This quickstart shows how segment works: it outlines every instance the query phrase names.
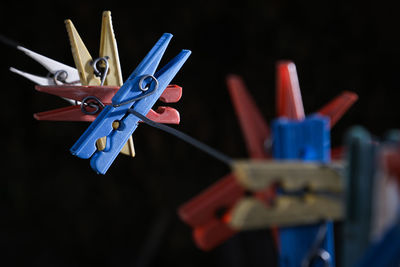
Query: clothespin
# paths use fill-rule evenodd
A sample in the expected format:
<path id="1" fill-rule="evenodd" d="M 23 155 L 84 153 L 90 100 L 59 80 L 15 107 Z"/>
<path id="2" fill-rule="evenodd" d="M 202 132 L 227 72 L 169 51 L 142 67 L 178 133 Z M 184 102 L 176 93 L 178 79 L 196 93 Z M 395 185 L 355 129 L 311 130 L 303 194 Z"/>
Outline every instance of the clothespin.
<path id="1" fill-rule="evenodd" d="M 111 100 L 120 87 L 118 86 L 65 86 L 35 86 L 35 89 L 40 92 L 56 95 L 71 100 L 74 104 L 70 106 L 47 111 L 33 114 L 37 120 L 58 121 L 85 121 L 90 122 L 94 121 L 97 116 L 105 105 L 111 104 Z M 170 107 L 157 107 L 159 108 L 155 111 L 151 109 L 146 116 L 152 120 L 160 123 L 179 124 L 180 120 L 179 112 L 175 109 Z M 167 87 L 160 97 L 160 101 L 167 103 L 174 103 L 179 101 L 182 95 L 182 88 L 177 85 L 168 85 Z"/>
<path id="2" fill-rule="evenodd" d="M 120 87 L 123 83 L 117 45 L 113 30 L 110 11 L 103 11 L 100 42 L 99 57 L 94 61 L 74 26 L 71 20 L 66 20 L 65 22 L 71 46 L 71 48 L 75 64 L 77 68 L 82 85 L 92 86 L 107 85 Z M 132 137 L 130 137 L 121 152 L 134 157 L 135 153 L 133 141 Z M 97 142 L 98 149 L 104 149 L 106 145 L 106 138 L 100 138 Z M 71 115 L 71 109 L 56 110 L 56 115 Z M 75 115 L 81 115 L 86 119 L 85 115 L 79 113 L 78 107 L 74 107 L 75 112 L 78 111 Z M 54 113 L 46 113 L 43 115 L 54 117 Z M 96 108 L 94 111 L 85 113 L 96 113 L 100 108 Z M 103 102 L 95 100 L 97 105 Z M 94 97 L 98 99 L 97 94 L 93 94 Z M 81 110 L 85 111 L 83 104 Z M 97 68 L 102 68 L 102 72 Z"/>
<path id="3" fill-rule="evenodd" d="M 237 231 L 228 224 L 230 213 L 236 202 L 245 196 L 246 189 L 238 183 L 233 172 L 222 178 L 179 208 L 178 212 L 181 219 L 193 228 L 193 237 L 197 246 L 206 251 L 214 248 L 233 236 Z M 269 138 L 269 129 L 254 101 L 248 92 L 241 78 L 235 75 L 231 75 L 227 77 L 228 89 L 243 133 L 245 138 L 248 152 L 252 158 L 259 159 L 270 157 L 264 148 L 264 144 Z M 273 194 L 273 190 L 268 190 L 270 191 L 260 196 L 269 199 Z"/>
<path id="4" fill-rule="evenodd" d="M 400 139 L 396 136 L 396 140 L 385 140 L 381 142 L 374 138 L 363 128 L 358 125 L 349 130 L 346 136 L 347 160 L 345 176 L 346 180 L 346 210 L 342 230 L 342 236 L 340 245 L 342 257 L 341 262 L 343 267 L 354 266 L 398 266 L 400 262 L 400 192 L 397 181 L 399 173 L 397 173 L 400 156 L 399 143 Z"/>
<path id="5" fill-rule="evenodd" d="M 78 71 L 74 68 L 39 54 L 21 46 L 16 46 L 17 49 L 23 52 L 30 57 L 36 61 L 48 70 L 52 77 L 43 77 L 27 73 L 12 67 L 9 70 L 20 75 L 28 79 L 37 84 L 42 85 L 70 84 L 79 84 L 79 78 Z"/>
<path id="6" fill-rule="evenodd" d="M 26 78 L 39 85 L 46 86 L 50 86 L 60 84 L 71 84 L 80 85 L 79 76 L 78 71 L 74 68 L 39 54 L 21 46 L 16 45 L 15 48 L 23 52 L 28 56 L 32 58 L 43 66 L 49 71 L 49 75 L 45 77 L 40 76 L 31 74 L 17 69 L 10 66 L 10 71 L 15 73 Z M 71 104 L 76 104 L 75 101 L 67 98 L 63 98 Z"/>
<path id="7" fill-rule="evenodd" d="M 302 154 L 296 150 L 296 154 L 309 157 L 317 155 L 325 155 L 325 159 L 329 159 L 329 137 L 329 129 L 335 124 L 329 122 L 329 118 L 315 115 L 309 119 L 305 118 L 295 66 L 292 62 L 279 62 L 277 66 L 277 112 L 279 117 L 285 117 L 286 125 L 274 123 L 272 139 L 267 125 L 263 120 L 253 101 L 246 91 L 244 84 L 238 76 L 228 76 L 228 85 L 237 115 L 241 124 L 249 154 L 254 159 L 261 159 L 271 157 L 266 149 L 273 143 L 273 151 L 280 150 L 275 147 L 281 145 L 286 146 L 286 142 L 276 136 L 278 130 L 288 137 L 295 128 L 301 128 L 305 135 L 309 131 L 318 130 L 321 136 L 320 141 L 328 141 L 318 145 L 320 151 L 314 151 L 312 146 L 308 149 L 304 149 Z M 196 243 L 202 250 L 210 250 L 227 240 L 239 230 L 229 225 L 233 212 L 241 199 L 252 197 L 266 203 L 270 203 L 276 195 L 274 187 L 267 187 L 262 190 L 251 192 L 238 182 L 236 175 L 232 173 L 226 176 L 186 203 L 179 208 L 179 214 L 182 220 L 189 224 L 193 229 L 193 236 Z M 343 114 L 343 110 L 349 108 L 350 102 L 354 103 L 357 97 L 354 93 L 346 92 L 330 103 L 319 112 L 330 117 L 335 117 L 335 122 Z M 328 229 L 329 243 L 333 246 L 333 238 L 331 229 Z M 304 257 L 310 244 L 304 244 L 305 248 L 300 258 Z M 298 120 L 297 126 L 289 125 L 290 120 Z M 310 235 L 306 237 L 312 242 L 315 235 Z M 317 144 L 317 140 L 309 140 L 310 144 Z M 301 260 L 297 257 L 296 261 L 300 264 Z M 281 254 L 282 259 L 288 254 Z M 277 241 L 282 244 L 280 236 Z M 307 120 L 303 125 L 301 120 Z M 280 157 L 285 158 L 282 152 Z M 345 101 L 346 108 L 342 106 Z M 280 250 L 286 252 L 284 248 Z"/>
<path id="8" fill-rule="evenodd" d="M 110 105 L 105 106 L 99 115 L 74 145 L 71 149 L 71 153 L 81 158 L 91 158 L 91 165 L 94 170 L 104 175 L 126 142 L 138 126 L 139 119 L 134 113 L 146 114 L 154 104 L 190 55 L 190 51 L 186 50 L 182 51 L 163 68 L 155 74 L 155 72 L 172 36 L 171 34 L 164 34 L 131 75 L 114 96 Z M 98 139 L 106 135 L 107 143 L 104 150 L 98 150 L 95 145 Z"/>
<path id="9" fill-rule="evenodd" d="M 251 160 L 243 160 L 234 162 L 233 167 L 236 179 L 248 192 L 260 192 L 271 187 L 279 188 L 279 193 L 267 202 L 262 199 L 253 196 L 241 198 L 235 206 L 231 213 L 229 223 L 233 228 L 238 230 L 259 229 L 276 226 L 282 227 L 304 225 L 320 222 L 321 221 L 342 219 L 343 215 L 343 208 L 342 197 L 344 189 L 341 173 L 341 164 L 330 165 L 312 162 L 308 163 L 297 161 Z"/>
<path id="10" fill-rule="evenodd" d="M 99 57 L 94 61 L 82 40 L 71 20 L 66 20 L 65 22 L 71 46 L 73 56 L 76 67 L 77 68 L 82 85 L 92 85 L 96 86 L 100 85 L 121 86 L 123 83 L 117 45 L 113 30 L 110 11 L 104 11 L 103 13 L 101 31 Z M 101 73 L 98 68 L 101 67 L 105 69 L 105 73 Z"/>

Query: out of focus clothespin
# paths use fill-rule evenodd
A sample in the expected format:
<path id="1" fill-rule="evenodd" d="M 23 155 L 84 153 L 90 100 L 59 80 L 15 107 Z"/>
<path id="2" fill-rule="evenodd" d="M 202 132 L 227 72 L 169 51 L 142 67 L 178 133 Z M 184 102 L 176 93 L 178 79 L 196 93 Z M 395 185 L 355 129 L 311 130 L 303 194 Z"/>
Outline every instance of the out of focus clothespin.
<path id="1" fill-rule="evenodd" d="M 164 34 L 123 85 L 113 97 L 111 105 L 106 105 L 99 115 L 74 145 L 71 149 L 71 153 L 81 158 L 91 158 L 91 167 L 98 173 L 105 174 L 108 169 L 129 138 L 138 126 L 139 118 L 134 114 L 146 115 L 157 100 L 162 94 L 167 86 L 182 66 L 190 54 L 190 51 L 184 50 L 168 63 L 166 66 L 156 73 L 155 72 L 172 36 L 171 34 Z M 106 146 L 102 151 L 95 147 L 97 140 L 105 136 L 107 139 Z"/>
<path id="2" fill-rule="evenodd" d="M 346 189 L 345 216 L 343 224 L 342 241 L 339 245 L 342 257 L 341 262 L 343 267 L 352 266 L 398 266 L 400 261 L 400 188 L 398 168 L 400 161 L 400 136 L 397 131 L 396 138 L 391 137 L 381 141 L 374 138 L 363 127 L 357 126 L 350 129 L 346 137 Z"/>
<path id="3" fill-rule="evenodd" d="M 276 226 L 281 227 L 293 226 L 310 224 L 328 220 L 335 220 L 343 218 L 343 181 L 341 173 L 342 167 L 340 163 L 333 164 L 324 164 L 313 162 L 264 160 L 241 160 L 234 162 L 233 167 L 236 178 L 239 182 L 247 191 L 256 193 L 252 196 L 244 197 L 239 200 L 232 211 L 229 222 L 232 227 L 239 230 L 259 229 Z M 257 192 L 261 192 L 269 187 L 274 187 L 280 192 L 267 202 L 257 197 Z"/>
<path id="4" fill-rule="evenodd" d="M 329 130 L 350 106 L 356 101 L 357 97 L 354 93 L 346 92 L 341 95 L 322 109 L 319 113 L 326 116 L 316 114 L 308 118 L 305 117 L 301 97 L 296 70 L 292 62 L 284 61 L 277 64 L 277 111 L 279 119 L 274 121 L 272 132 L 263 120 L 253 101 L 246 91 L 243 81 L 237 76 L 228 76 L 228 85 L 235 108 L 238 117 L 245 137 L 247 148 L 252 159 L 260 159 L 272 157 L 268 149 L 272 145 L 273 157 L 279 159 L 312 160 L 327 164 L 330 158 L 330 145 Z M 197 196 L 180 207 L 179 214 L 184 221 L 193 227 L 193 234 L 196 244 L 204 250 L 209 250 L 222 243 L 238 231 L 240 227 L 232 227 L 231 222 L 242 200 L 254 199 L 258 203 L 270 204 L 277 195 L 273 186 L 265 187 L 261 190 L 249 191 L 237 179 L 237 175 L 232 173 L 226 176 Z M 320 227 L 316 226 L 303 226 L 303 233 L 299 233 L 300 229 L 284 233 L 279 229 L 279 237 L 281 266 L 298 266 L 307 255 L 315 240 L 318 231 Z M 333 239 L 332 226 L 328 226 L 321 247 L 328 251 L 333 258 Z M 338 201 L 334 201 L 331 211 L 331 219 L 340 217 L 341 209 Z M 302 224 L 292 217 L 294 223 Z M 334 118 L 333 123 L 330 122 L 329 117 Z M 300 246 L 298 240 L 303 240 Z M 290 147 L 293 142 L 296 146 Z M 328 214 L 325 219 L 329 218 Z"/>

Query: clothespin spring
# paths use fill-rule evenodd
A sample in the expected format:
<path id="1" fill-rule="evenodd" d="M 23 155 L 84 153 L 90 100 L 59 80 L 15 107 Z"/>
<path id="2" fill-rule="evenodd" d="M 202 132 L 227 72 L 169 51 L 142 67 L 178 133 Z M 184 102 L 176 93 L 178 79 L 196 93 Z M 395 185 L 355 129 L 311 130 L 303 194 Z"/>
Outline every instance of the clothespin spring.
<path id="1" fill-rule="evenodd" d="M 158 88 L 158 80 L 154 76 L 150 75 L 144 75 L 139 81 L 139 86 L 140 90 L 146 93 L 137 97 L 121 103 L 117 104 L 112 104 L 113 107 L 117 107 L 131 103 L 132 103 L 148 96 L 156 92 Z M 84 114 L 91 115 L 97 114 L 99 112 L 106 106 L 100 99 L 95 96 L 87 96 L 80 102 L 75 100 L 75 105 L 80 105 L 81 110 Z M 150 86 L 149 85 L 151 81 L 147 81 L 147 86 L 143 86 L 143 85 L 148 77 L 155 82 L 154 90 L 147 92 Z M 65 77 L 61 71 L 58 75 L 62 78 Z M 104 60 L 101 57 L 100 60 Z M 94 71 L 98 71 L 97 69 Z"/>
<path id="2" fill-rule="evenodd" d="M 81 111 L 84 113 L 89 115 L 93 115 L 99 112 L 100 110 L 101 109 L 105 107 L 104 103 L 101 102 L 101 100 L 94 96 L 86 96 L 82 101 L 80 105 L 81 107 Z M 94 109 L 93 111 L 89 111 L 87 108 L 89 107 Z"/>
<path id="3" fill-rule="evenodd" d="M 109 57 L 107 56 L 103 57 L 102 57 L 95 59 L 92 63 L 92 64 L 94 71 L 95 76 L 101 78 L 101 82 L 100 86 L 103 86 L 107 75 L 109 70 L 109 65 L 108 61 Z M 100 70 L 98 67 L 99 64 Z"/>
<path id="4" fill-rule="evenodd" d="M 123 105 L 129 104 L 133 102 L 137 101 L 150 95 L 156 92 L 158 88 L 159 84 L 158 80 L 152 75 L 143 75 L 139 81 L 139 89 L 144 92 L 146 92 L 148 93 L 144 94 L 132 99 L 116 104 L 113 104 L 113 107 L 119 107 Z M 144 83 L 146 79 L 147 79 L 149 78 L 155 82 L 155 85 L 153 90 L 148 92 L 147 92 L 149 88 L 150 86 L 148 85 L 152 82 L 151 81 L 147 81 L 147 86 L 145 87 L 143 87 L 143 83 Z"/>
<path id="5" fill-rule="evenodd" d="M 53 78 L 54 84 L 58 85 L 62 85 L 67 84 L 69 85 L 81 83 L 80 82 L 79 80 L 71 82 L 68 82 L 66 81 L 68 77 L 68 72 L 65 70 L 58 70 L 53 74 L 49 72 L 47 76 L 48 77 Z"/>

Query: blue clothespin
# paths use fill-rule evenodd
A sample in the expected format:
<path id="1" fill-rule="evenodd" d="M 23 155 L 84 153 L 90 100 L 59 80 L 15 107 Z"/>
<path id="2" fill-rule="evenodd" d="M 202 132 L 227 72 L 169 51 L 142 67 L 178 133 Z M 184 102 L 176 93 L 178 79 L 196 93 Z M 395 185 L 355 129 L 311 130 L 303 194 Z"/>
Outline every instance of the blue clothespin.
<path id="1" fill-rule="evenodd" d="M 286 118 L 279 118 L 272 122 L 273 144 L 273 154 L 274 158 L 279 159 L 300 160 L 326 162 L 330 162 L 330 121 L 328 117 L 317 115 L 313 115 L 301 120 L 290 120 Z M 329 266 L 334 266 L 334 246 L 333 223 L 327 221 L 326 226 L 321 224 L 316 224 L 303 226 L 279 228 L 280 252 L 280 267 L 290 267 L 308 265 L 312 262 L 318 262 L 317 258 L 326 257 L 321 260 L 329 263 Z M 321 227 L 326 227 L 324 236 L 319 240 L 319 234 Z M 313 266 L 324 266 L 318 264 Z"/>
<path id="2" fill-rule="evenodd" d="M 191 53 L 189 50 L 183 50 L 173 59 L 169 63 L 156 73 L 155 72 L 164 53 L 173 35 L 165 32 L 152 49 L 138 66 L 112 99 L 112 104 L 105 107 L 96 119 L 73 146 L 70 150 L 72 154 L 84 159 L 91 158 L 91 167 L 98 173 L 105 174 L 108 169 L 124 145 L 137 127 L 140 119 L 129 111 L 132 110 L 145 116 L 154 104 L 185 62 Z M 96 141 L 100 138 L 106 136 L 107 140 L 105 149 L 100 151 L 96 147 Z"/>

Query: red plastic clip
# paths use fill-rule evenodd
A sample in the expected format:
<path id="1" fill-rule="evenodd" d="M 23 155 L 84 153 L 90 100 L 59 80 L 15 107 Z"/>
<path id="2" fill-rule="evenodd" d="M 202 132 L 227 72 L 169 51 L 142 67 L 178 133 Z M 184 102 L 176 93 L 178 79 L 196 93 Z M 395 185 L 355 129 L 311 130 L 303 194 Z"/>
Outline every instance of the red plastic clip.
<path id="1" fill-rule="evenodd" d="M 247 91 L 242 78 L 236 75 L 229 75 L 227 78 L 227 84 L 233 105 L 234 105 L 237 117 L 238 117 L 247 148 L 249 154 L 251 158 L 269 158 L 270 156 L 265 152 L 264 145 L 270 134 L 267 124 L 263 118 L 254 101 Z"/>
<path id="2" fill-rule="evenodd" d="M 181 219 L 193 228 L 193 237 L 198 247 L 204 250 L 210 250 L 224 242 L 235 234 L 236 230 L 232 229 L 229 225 L 230 213 L 236 202 L 246 195 L 246 191 L 237 181 L 233 173 L 227 175 L 212 185 L 207 189 L 180 207 L 178 213 Z M 239 76 L 233 75 L 227 76 L 227 84 L 246 142 L 247 148 L 251 158 L 268 158 L 271 156 L 264 149 L 264 143 L 269 137 L 269 129 L 254 101 L 248 93 L 243 81 Z M 272 190 L 266 190 L 266 192 L 262 192 L 252 195 L 265 201 L 272 198 Z"/>
<path id="3" fill-rule="evenodd" d="M 37 86 L 34 88 L 38 91 L 59 96 L 68 99 L 70 99 L 81 102 L 88 97 L 96 97 L 91 99 L 92 103 L 99 102 L 106 105 L 111 103 L 112 98 L 119 88 L 118 86 L 66 86 Z M 34 118 L 38 120 L 63 121 L 86 121 L 90 122 L 95 120 L 99 112 L 94 112 L 96 111 L 94 107 L 89 105 L 85 108 L 90 112 L 96 113 L 94 114 L 87 114 L 82 111 L 82 106 L 77 104 L 70 106 L 34 114 Z M 151 109 L 147 115 L 148 118 L 156 122 L 160 123 L 179 124 L 180 120 L 180 116 L 178 111 L 171 107 L 157 107 L 159 108 L 155 111 Z M 167 103 L 174 103 L 179 101 L 182 95 L 182 87 L 175 85 L 169 85 L 160 97 L 160 101 Z"/>

